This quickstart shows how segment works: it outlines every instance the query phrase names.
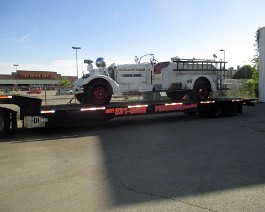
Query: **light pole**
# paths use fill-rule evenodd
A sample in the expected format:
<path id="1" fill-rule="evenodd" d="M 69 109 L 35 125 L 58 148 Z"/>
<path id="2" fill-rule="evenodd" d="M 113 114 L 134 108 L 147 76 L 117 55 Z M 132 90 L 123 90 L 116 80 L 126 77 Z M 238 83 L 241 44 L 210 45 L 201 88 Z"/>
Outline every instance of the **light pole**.
<path id="1" fill-rule="evenodd" d="M 242 61 L 244 62 L 244 69 L 245 79 L 247 79 L 246 64 L 246 61 Z"/>
<path id="2" fill-rule="evenodd" d="M 77 79 L 78 77 L 78 65 L 77 52 L 78 49 L 81 49 L 81 47 L 72 46 L 74 47 L 71 48 L 76 50 L 76 59 L 77 73 Z"/>
<path id="3" fill-rule="evenodd" d="M 225 49 L 221 49 L 220 51 L 224 52 L 224 63 L 225 61 Z"/>
<path id="4" fill-rule="evenodd" d="M 223 59 L 224 65 L 224 79 L 225 77 L 225 49 L 221 49 L 220 52 L 221 50 L 224 54 L 224 61 Z"/>
<path id="5" fill-rule="evenodd" d="M 15 76 L 16 84 L 16 88 L 18 92 L 18 88 L 17 77 L 17 66 L 18 68 L 19 64 L 13 64 L 14 67 L 15 65 L 16 71 Z"/>

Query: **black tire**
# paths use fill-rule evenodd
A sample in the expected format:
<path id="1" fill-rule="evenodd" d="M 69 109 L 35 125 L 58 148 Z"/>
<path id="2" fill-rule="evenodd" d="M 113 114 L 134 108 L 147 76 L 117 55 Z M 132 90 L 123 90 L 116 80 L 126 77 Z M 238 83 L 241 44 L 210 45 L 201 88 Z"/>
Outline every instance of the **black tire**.
<path id="1" fill-rule="evenodd" d="M 217 108 L 209 112 L 209 117 L 212 118 L 219 118 L 221 116 L 222 112 L 222 111 L 221 107 L 217 107 Z"/>
<path id="2" fill-rule="evenodd" d="M 211 118 L 219 118 L 221 116 L 222 112 L 222 111 L 221 107 L 216 107 L 215 109 L 211 110 L 207 110 L 200 112 L 202 116 L 203 115 L 204 117 Z"/>
<path id="3" fill-rule="evenodd" d="M 233 116 L 237 115 L 238 111 L 238 107 L 232 106 L 230 107 L 229 107 L 224 110 L 224 114 L 227 116 Z"/>
<path id="4" fill-rule="evenodd" d="M 196 115 L 196 112 L 194 111 L 184 111 L 184 114 L 188 116 L 192 116 Z"/>
<path id="5" fill-rule="evenodd" d="M 94 81 L 85 86 L 84 93 L 84 103 L 87 104 L 95 105 L 96 106 L 105 105 L 109 103 L 112 97 L 112 89 L 108 82 L 104 81 Z"/>
<path id="6" fill-rule="evenodd" d="M 10 120 L 9 113 L 8 113 L 4 111 L 0 111 L 0 137 L 4 137 L 8 132 L 10 129 Z"/>
<path id="7" fill-rule="evenodd" d="M 185 93 L 183 92 L 173 91 L 175 92 L 166 92 L 166 93 L 168 97 L 169 98 L 173 100 L 181 100 L 185 95 Z"/>
<path id="8" fill-rule="evenodd" d="M 198 80 L 200 81 L 196 81 L 192 91 L 188 95 L 191 100 L 197 101 L 201 101 L 205 100 L 209 97 L 211 89 L 210 88 L 210 84 L 207 82 L 203 80 Z"/>

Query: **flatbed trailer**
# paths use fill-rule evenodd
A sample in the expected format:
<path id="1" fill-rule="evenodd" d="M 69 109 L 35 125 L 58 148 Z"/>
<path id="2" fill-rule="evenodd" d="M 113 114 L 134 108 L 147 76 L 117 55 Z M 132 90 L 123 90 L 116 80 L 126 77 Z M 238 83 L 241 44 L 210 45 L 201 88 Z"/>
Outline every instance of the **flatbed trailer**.
<path id="1" fill-rule="evenodd" d="M 236 115 L 238 113 L 242 113 L 242 105 L 254 106 L 255 99 L 229 98 L 216 98 L 208 99 L 205 101 L 197 101 L 183 100 L 179 101 L 165 100 L 143 100 L 119 102 L 111 102 L 105 106 L 95 107 L 89 105 L 75 104 L 52 105 L 44 106 L 41 105 L 42 101 L 41 99 L 18 95 L 0 95 L 0 137 L 5 136 L 12 129 L 18 128 L 17 119 L 22 120 L 22 128 L 30 128 L 53 127 L 77 125 L 89 124 L 90 123 L 107 121 L 116 117 L 166 113 L 183 112 L 186 114 L 191 115 L 198 113 L 206 115 L 210 117 L 218 117 L 223 114 L 230 116 Z M 10 105 L 15 105 L 19 107 L 19 118 L 16 110 L 10 108 Z"/>

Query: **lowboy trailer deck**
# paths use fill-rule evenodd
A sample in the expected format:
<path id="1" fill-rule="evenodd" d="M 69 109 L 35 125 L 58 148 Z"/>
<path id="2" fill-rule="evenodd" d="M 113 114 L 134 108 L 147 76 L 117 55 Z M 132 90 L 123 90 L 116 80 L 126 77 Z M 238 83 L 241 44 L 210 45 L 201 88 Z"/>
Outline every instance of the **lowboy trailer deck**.
<path id="1" fill-rule="evenodd" d="M 10 130 L 18 128 L 17 119 L 22 120 L 22 128 L 30 128 L 53 127 L 88 124 L 100 121 L 106 121 L 116 117 L 166 113 L 179 112 L 183 112 L 190 115 L 198 113 L 206 115 L 210 117 L 218 117 L 222 114 L 232 116 L 242 112 L 242 105 L 254 106 L 255 99 L 229 98 L 216 98 L 208 99 L 205 101 L 197 101 L 183 100 L 179 101 L 165 100 L 144 100 L 120 102 L 111 102 L 104 106 L 94 106 L 78 104 L 51 105 L 47 106 L 41 106 L 42 101 L 41 99 L 17 95 L 0 95 L 0 137 L 7 135 Z M 17 117 L 17 111 L 11 108 L 10 105 L 17 105 L 19 108 L 19 117 Z"/>

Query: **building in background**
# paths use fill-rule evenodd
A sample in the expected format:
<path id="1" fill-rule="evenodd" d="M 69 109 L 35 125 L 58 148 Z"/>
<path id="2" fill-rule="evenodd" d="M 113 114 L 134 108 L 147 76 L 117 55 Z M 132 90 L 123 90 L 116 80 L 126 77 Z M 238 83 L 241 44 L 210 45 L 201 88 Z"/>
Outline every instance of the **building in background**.
<path id="1" fill-rule="evenodd" d="M 74 81 L 78 78 L 77 77 L 71 76 L 62 76 L 56 72 L 44 71 L 36 71 L 20 70 L 15 71 L 17 72 L 12 72 L 10 75 L 6 74 L 0 74 L 0 90 L 29 90 L 30 87 L 39 87 L 43 89 L 52 90 L 54 90 L 59 87 L 59 83 L 61 79 L 65 77 L 69 79 L 72 83 Z"/>

